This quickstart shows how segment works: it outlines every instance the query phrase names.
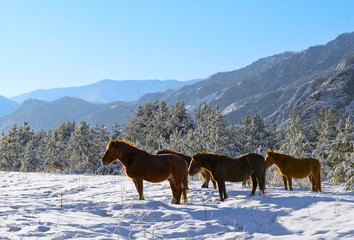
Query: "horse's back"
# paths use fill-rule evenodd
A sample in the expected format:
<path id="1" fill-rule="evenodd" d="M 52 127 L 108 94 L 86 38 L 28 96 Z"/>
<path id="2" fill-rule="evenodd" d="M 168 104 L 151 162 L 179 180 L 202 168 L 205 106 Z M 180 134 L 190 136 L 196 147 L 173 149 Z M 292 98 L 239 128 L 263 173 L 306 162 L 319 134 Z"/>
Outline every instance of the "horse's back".
<path id="1" fill-rule="evenodd" d="M 188 162 L 188 165 L 191 161 L 191 157 L 184 154 L 183 153 L 168 149 L 163 149 L 165 150 L 161 150 L 156 153 L 159 155 L 168 154 L 172 154 L 177 156 Z"/>
<path id="2" fill-rule="evenodd" d="M 164 154 L 153 155 L 160 159 L 163 159 L 163 162 L 167 164 L 165 165 L 168 166 L 171 170 L 172 171 L 173 169 L 179 171 L 178 169 L 182 169 L 184 170 L 188 168 L 188 164 L 183 158 L 178 155 L 171 153 L 168 153 Z"/>
<path id="3" fill-rule="evenodd" d="M 292 173 L 293 177 L 298 178 L 303 178 L 309 175 L 313 172 L 314 172 L 318 173 L 320 170 L 320 164 L 318 160 L 310 157 L 306 157 L 306 158 L 295 159 L 295 158 L 291 161 L 292 165 Z"/>
<path id="4" fill-rule="evenodd" d="M 252 171 L 245 157 L 235 158 L 223 157 L 225 158 L 219 159 L 216 163 L 216 171 L 218 174 L 220 178 L 222 178 L 227 181 L 236 182 L 240 182 L 248 178 L 250 175 Z"/>
<path id="5" fill-rule="evenodd" d="M 321 166 L 320 165 L 320 161 L 316 159 L 309 157 L 307 158 L 310 163 L 311 163 L 313 170 L 314 171 L 320 171 Z"/>
<path id="6" fill-rule="evenodd" d="M 262 166 L 262 167 L 265 166 L 265 159 L 262 155 L 255 153 L 248 153 L 244 155 L 243 155 L 249 162 Z"/>

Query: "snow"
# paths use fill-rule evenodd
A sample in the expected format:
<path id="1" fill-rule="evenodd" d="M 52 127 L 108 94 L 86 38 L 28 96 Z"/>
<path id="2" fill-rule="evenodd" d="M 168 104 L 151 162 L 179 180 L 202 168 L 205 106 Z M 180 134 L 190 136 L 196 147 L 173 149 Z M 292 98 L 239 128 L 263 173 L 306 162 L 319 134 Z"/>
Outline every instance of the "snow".
<path id="1" fill-rule="evenodd" d="M 72 175 L 37 173 L 0 172 L 0 239 L 286 239 L 354 239 L 354 192 L 345 192 L 338 188 L 323 182 L 324 193 L 313 193 L 307 189 L 297 189 L 293 192 L 285 192 L 282 187 L 267 186 L 266 197 L 258 196 L 249 197 L 250 188 L 241 186 L 241 183 L 227 183 L 225 187 L 230 197 L 223 202 L 218 201 L 219 195 L 216 189 L 201 189 L 202 181 L 190 181 L 189 203 L 178 205 L 171 204 L 171 193 L 168 182 L 154 183 L 144 182 L 144 192 L 145 200 L 139 201 L 133 182 L 125 176 Z"/>

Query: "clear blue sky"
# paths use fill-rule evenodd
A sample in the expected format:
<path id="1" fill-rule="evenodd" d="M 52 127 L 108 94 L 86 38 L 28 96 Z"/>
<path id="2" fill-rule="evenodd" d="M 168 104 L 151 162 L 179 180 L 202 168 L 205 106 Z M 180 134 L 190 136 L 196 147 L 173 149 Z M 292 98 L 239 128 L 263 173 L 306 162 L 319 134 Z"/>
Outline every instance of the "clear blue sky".
<path id="1" fill-rule="evenodd" d="M 295 51 L 306 49 L 310 46 L 327 43 L 341 33 L 354 31 L 354 1 L 350 0 L 331 1 L 321 0 L 298 0 L 294 1 L 276 0 L 243 1 L 233 0 L 228 1 L 218 0 L 140 0 L 113 1 L 101 0 L 92 1 L 88 0 L 0 0 L 0 95 L 10 97 L 37 89 L 86 85 L 105 79 L 123 80 L 130 79 L 169 79 L 186 80 L 206 77 L 217 72 L 234 70 L 243 67 L 260 58 L 290 50 Z"/>

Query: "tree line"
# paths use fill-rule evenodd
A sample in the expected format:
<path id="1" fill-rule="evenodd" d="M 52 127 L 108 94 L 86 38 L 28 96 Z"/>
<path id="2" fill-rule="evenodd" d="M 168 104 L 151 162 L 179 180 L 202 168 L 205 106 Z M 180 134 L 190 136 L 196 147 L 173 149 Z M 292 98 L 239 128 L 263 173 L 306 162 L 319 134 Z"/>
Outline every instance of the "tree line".
<path id="1" fill-rule="evenodd" d="M 203 102 L 190 114 L 187 110 L 185 104 L 179 101 L 172 105 L 167 105 L 165 101 L 148 102 L 138 107 L 132 117 L 128 118 L 127 123 L 121 126 L 115 125 L 110 129 L 104 126 L 90 126 L 85 122 L 63 122 L 57 129 L 44 131 L 33 132 L 26 121 L 22 126 L 13 125 L 11 129 L 1 134 L 0 141 L 0 170 L 11 171 L 73 173 L 111 174 L 121 174 L 121 165 L 116 163 L 104 168 L 100 161 L 109 140 L 118 138 L 127 140 L 149 152 L 154 153 L 158 150 L 168 148 L 182 152 L 189 155 L 203 151 L 216 153 L 234 157 L 249 152 L 264 154 L 269 148 L 297 157 L 309 156 L 319 159 L 322 165 L 322 177 L 335 184 L 344 183 L 347 189 L 353 189 L 354 167 L 354 141 L 353 124 L 347 112 L 333 108 L 320 110 L 317 114 L 317 119 L 309 124 L 303 119 L 299 109 L 295 108 L 291 111 L 289 119 L 284 126 L 269 125 L 257 114 L 251 115 L 247 113 L 237 125 L 229 125 L 218 106 L 212 107 Z M 279 174 L 272 168 L 268 173 L 268 181 L 279 181 Z"/>

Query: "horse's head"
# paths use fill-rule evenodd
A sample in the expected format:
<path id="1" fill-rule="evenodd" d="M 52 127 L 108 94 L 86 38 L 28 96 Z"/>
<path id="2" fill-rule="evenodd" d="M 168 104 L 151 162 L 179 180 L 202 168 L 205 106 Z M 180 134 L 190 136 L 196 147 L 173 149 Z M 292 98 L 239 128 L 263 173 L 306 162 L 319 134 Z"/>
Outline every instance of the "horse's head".
<path id="1" fill-rule="evenodd" d="M 199 157 L 201 157 L 197 154 L 196 154 L 192 156 L 192 159 L 190 163 L 189 170 L 189 175 L 191 175 L 191 176 L 196 174 L 201 171 L 202 165 L 202 164 Z"/>
<path id="2" fill-rule="evenodd" d="M 266 167 L 268 168 L 272 166 L 275 162 L 274 156 L 273 155 L 273 151 L 270 150 L 266 152 Z"/>
<path id="3" fill-rule="evenodd" d="M 117 142 L 113 141 L 110 141 L 107 146 L 106 150 L 102 158 L 102 164 L 106 166 L 112 163 L 119 158 L 118 157 L 117 151 L 118 153 L 117 146 Z"/>

